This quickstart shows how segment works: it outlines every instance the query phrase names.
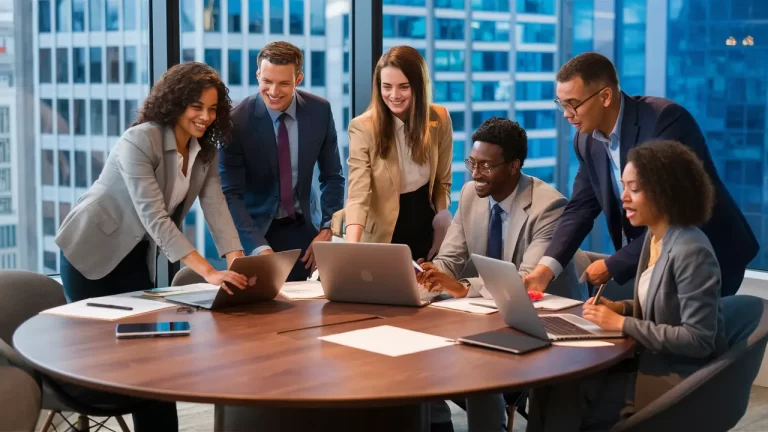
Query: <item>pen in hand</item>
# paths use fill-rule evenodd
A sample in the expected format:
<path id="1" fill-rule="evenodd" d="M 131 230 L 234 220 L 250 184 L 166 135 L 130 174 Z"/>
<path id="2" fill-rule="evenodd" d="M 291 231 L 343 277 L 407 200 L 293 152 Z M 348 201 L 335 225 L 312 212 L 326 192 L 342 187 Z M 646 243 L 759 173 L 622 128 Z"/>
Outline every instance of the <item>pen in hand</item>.
<path id="1" fill-rule="evenodd" d="M 115 305 L 106 304 L 98 303 L 92 303 L 90 302 L 85 304 L 88 306 L 93 307 L 97 307 L 113 309 L 126 310 L 130 311 L 134 309 L 132 307 Z"/>

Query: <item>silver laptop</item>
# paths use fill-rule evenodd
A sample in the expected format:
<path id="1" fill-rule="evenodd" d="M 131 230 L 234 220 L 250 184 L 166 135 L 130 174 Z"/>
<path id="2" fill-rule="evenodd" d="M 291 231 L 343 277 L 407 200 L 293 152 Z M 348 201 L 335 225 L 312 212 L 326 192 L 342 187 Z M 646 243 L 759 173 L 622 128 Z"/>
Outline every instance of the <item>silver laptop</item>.
<path id="1" fill-rule="evenodd" d="M 164 296 L 166 300 L 201 308 L 213 310 L 271 300 L 276 297 L 283 285 L 300 255 L 301 250 L 296 249 L 272 254 L 242 257 L 234 259 L 229 270 L 242 274 L 248 278 L 248 286 L 243 290 L 225 282 L 233 295 L 222 289 Z"/>
<path id="2" fill-rule="evenodd" d="M 331 301 L 410 306 L 425 306 L 440 293 L 430 293 L 421 287 L 418 283 L 410 249 L 407 245 L 374 243 L 316 242 L 313 246 L 321 284 L 327 299 Z"/>
<path id="3" fill-rule="evenodd" d="M 604 330 L 595 324 L 581 317 L 571 314 L 551 314 L 539 316 L 529 297 L 516 267 L 513 263 L 497 260 L 472 253 L 472 259 L 479 274 L 483 279 L 486 289 L 492 296 L 506 324 L 510 327 L 542 340 L 560 341 L 565 340 L 614 338 L 624 336 L 621 332 Z"/>

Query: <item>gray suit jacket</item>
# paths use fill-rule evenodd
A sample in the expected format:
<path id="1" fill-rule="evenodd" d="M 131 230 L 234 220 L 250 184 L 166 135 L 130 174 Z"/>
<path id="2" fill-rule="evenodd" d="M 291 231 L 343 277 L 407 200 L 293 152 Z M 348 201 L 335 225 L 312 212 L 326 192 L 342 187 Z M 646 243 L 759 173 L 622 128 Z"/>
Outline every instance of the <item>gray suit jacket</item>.
<path id="1" fill-rule="evenodd" d="M 518 185 L 516 194 L 509 217 L 504 247 L 504 260 L 514 263 L 522 276 L 531 272 L 538 263 L 552 239 L 552 234 L 559 218 L 567 202 L 566 198 L 550 186 L 539 179 L 522 174 Z M 470 180 L 462 189 L 457 212 L 436 257 L 433 262 L 436 267 L 458 279 L 467 279 L 470 284 L 468 296 L 480 296 L 485 291 L 483 283 L 470 259 L 471 254 L 486 255 L 489 231 L 490 209 L 489 198 L 479 198 L 475 191 L 474 182 Z M 586 286 L 579 283 L 571 261 L 565 268 L 559 277 L 549 285 L 547 292 L 561 296 L 583 300 L 587 298 Z"/>
<path id="2" fill-rule="evenodd" d="M 644 317 L 638 299 L 637 290 L 641 274 L 647 267 L 650 256 L 650 230 L 646 235 L 636 276 L 635 299 L 623 301 L 626 309 L 623 332 L 634 339 L 641 345 L 635 393 L 635 407 L 640 409 L 689 375 L 728 349 L 720 303 L 721 276 L 719 265 L 712 247 L 706 235 L 697 228 L 669 227 L 662 241 L 662 251 L 652 271 L 646 299 Z"/>
<path id="3" fill-rule="evenodd" d="M 189 189 L 185 199 L 173 216 L 168 211 L 178 165 L 176 142 L 172 127 L 164 127 L 155 123 L 145 123 L 128 129 L 114 147 L 99 178 L 80 199 L 62 223 L 55 240 L 69 262 L 86 277 L 93 280 L 102 278 L 112 271 L 127 254 L 148 234 L 150 245 L 147 259 L 150 275 L 154 280 L 157 246 L 166 254 L 170 262 L 176 262 L 196 249 L 179 229 L 182 220 L 198 197 L 219 255 L 242 249 L 238 235 L 225 201 L 217 170 L 218 152 L 211 161 L 205 162 L 198 157 L 191 168 Z"/>

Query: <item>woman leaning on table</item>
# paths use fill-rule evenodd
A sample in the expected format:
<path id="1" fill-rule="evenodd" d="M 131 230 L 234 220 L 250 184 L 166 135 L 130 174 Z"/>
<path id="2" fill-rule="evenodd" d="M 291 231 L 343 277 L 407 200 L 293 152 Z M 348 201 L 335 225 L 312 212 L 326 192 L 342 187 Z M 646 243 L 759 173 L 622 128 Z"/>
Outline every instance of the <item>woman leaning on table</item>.
<path id="1" fill-rule="evenodd" d="M 431 103 L 429 76 L 426 63 L 417 50 L 408 46 L 395 46 L 382 55 L 375 69 L 372 90 L 372 101 L 367 111 L 349 122 L 349 174 L 348 199 L 344 210 L 347 242 L 404 243 L 410 247 L 413 259 L 430 259 L 438 250 L 451 219 L 447 209 L 450 202 L 452 148 L 452 128 L 450 116 L 445 108 Z"/>
<path id="2" fill-rule="evenodd" d="M 163 250 L 170 262 L 181 261 L 213 285 L 222 285 L 225 281 L 243 289 L 247 283 L 245 276 L 229 271 L 216 271 L 195 249 L 180 230 L 181 223 L 194 202 L 198 198 L 219 253 L 227 258 L 227 264 L 244 253 L 223 195 L 217 169 L 218 147 L 228 139 L 231 127 L 229 117 L 231 105 L 227 89 L 214 69 L 201 63 L 187 62 L 170 68 L 153 87 L 132 127 L 127 130 L 115 145 L 100 176 L 77 203 L 62 223 L 55 240 L 61 251 L 61 278 L 69 301 L 149 289 L 154 286 L 157 249 Z M 73 397 L 83 402 L 116 405 L 132 410 L 136 431 L 161 430 L 178 430 L 175 403 L 147 401 L 88 390 L 63 384 Z"/>
<path id="3" fill-rule="evenodd" d="M 634 339 L 639 347 L 637 358 L 579 381 L 532 390 L 528 430 L 607 430 L 620 419 L 622 412 L 626 416 L 644 407 L 728 349 L 720 303 L 721 273 L 715 254 L 707 237 L 698 227 L 708 220 L 712 209 L 714 193 L 711 181 L 701 162 L 690 149 L 674 141 L 653 141 L 630 150 L 621 180 L 624 187 L 621 197 L 626 216 L 633 226 L 647 226 L 647 233 L 636 275 L 634 299 L 616 302 L 601 298 L 597 306 L 591 298 L 584 304 L 583 317 L 607 330 L 617 330 Z"/>

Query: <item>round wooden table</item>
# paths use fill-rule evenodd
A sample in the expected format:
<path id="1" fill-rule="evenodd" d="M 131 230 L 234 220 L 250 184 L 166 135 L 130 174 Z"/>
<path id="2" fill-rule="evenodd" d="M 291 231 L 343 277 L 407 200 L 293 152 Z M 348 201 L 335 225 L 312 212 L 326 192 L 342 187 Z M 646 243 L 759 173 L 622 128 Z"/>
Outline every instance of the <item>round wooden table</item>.
<path id="1" fill-rule="evenodd" d="M 631 339 L 613 339 L 610 347 L 588 348 L 554 346 L 522 355 L 517 355 L 458 344 L 398 357 L 390 357 L 319 340 L 321 336 L 382 325 L 389 325 L 453 339 L 464 336 L 505 327 L 500 314 L 477 315 L 429 307 L 418 308 L 336 303 L 319 300 L 290 301 L 279 296 L 276 300 L 219 312 L 200 310 L 192 314 L 179 313 L 176 307 L 126 319 L 119 322 L 190 321 L 192 331 L 189 337 L 116 340 L 114 322 L 40 315 L 34 317 L 18 327 L 13 339 L 16 349 L 40 370 L 53 377 L 90 388 L 146 398 L 227 405 L 257 405 L 277 407 L 342 408 L 419 406 L 428 400 L 449 399 L 468 394 L 512 391 L 578 377 L 609 367 L 630 355 L 635 345 Z M 564 311 L 579 314 L 581 307 Z"/>

